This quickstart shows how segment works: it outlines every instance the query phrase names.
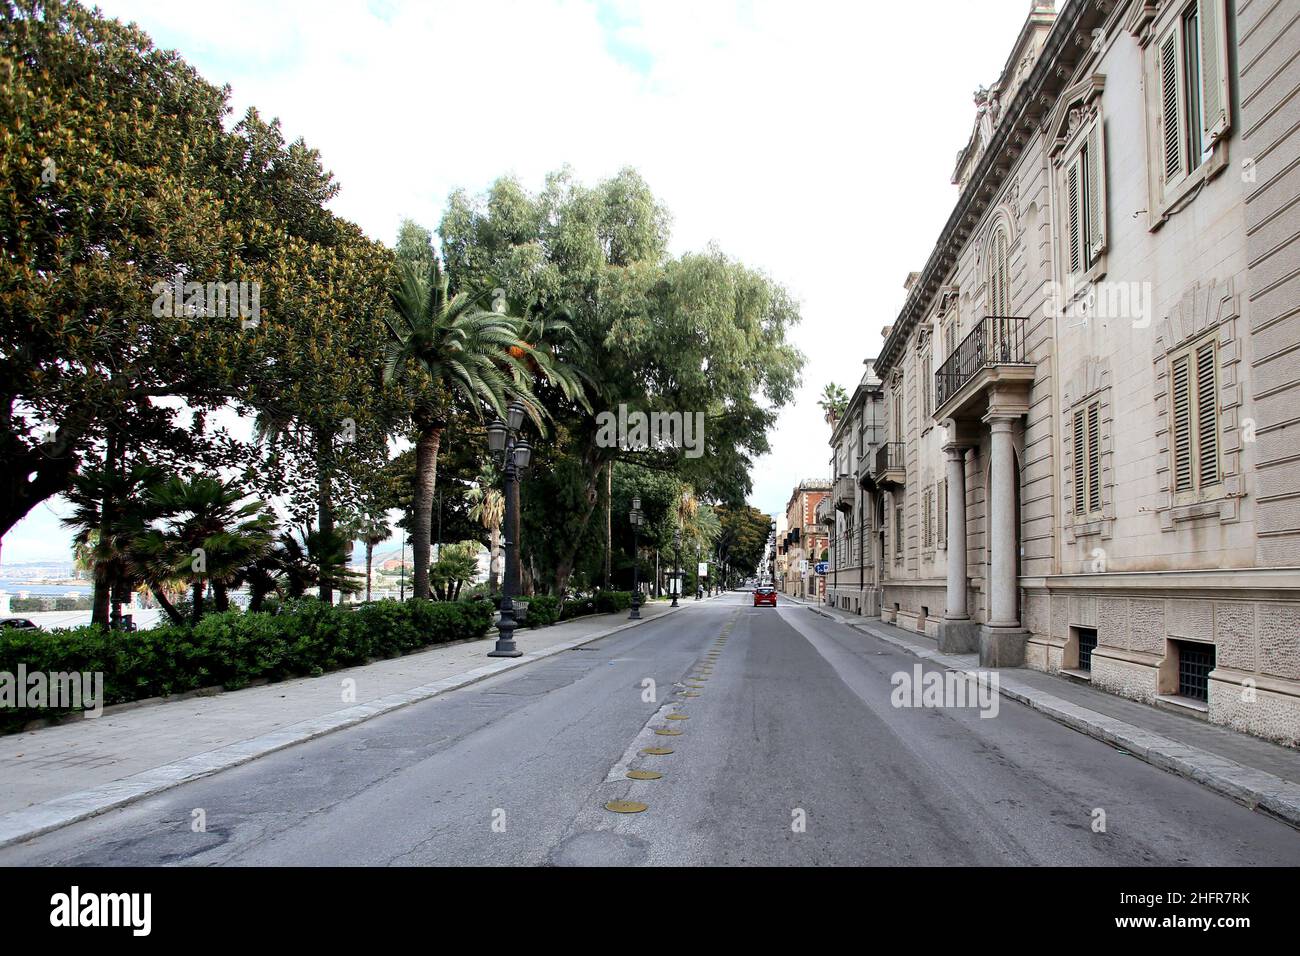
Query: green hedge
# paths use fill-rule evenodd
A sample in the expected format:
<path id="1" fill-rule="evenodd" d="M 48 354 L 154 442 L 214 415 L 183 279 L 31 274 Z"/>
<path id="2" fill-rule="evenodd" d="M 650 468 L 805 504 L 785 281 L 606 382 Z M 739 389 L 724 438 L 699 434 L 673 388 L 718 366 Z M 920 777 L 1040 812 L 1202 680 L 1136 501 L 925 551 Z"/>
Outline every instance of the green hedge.
<path id="1" fill-rule="evenodd" d="M 277 614 L 232 611 L 206 615 L 196 627 L 166 625 L 134 632 L 110 632 L 94 625 L 50 632 L 0 629 L 0 669 L 15 675 L 21 662 L 29 672 L 103 672 L 105 705 L 180 693 L 215 684 L 234 690 L 259 679 L 277 680 L 296 675 L 315 675 L 431 645 L 483 637 L 493 622 L 493 608 L 486 602 L 379 601 L 353 608 L 336 608 L 311 599 L 289 603 Z M 35 718 L 52 716 L 50 710 L 8 709 L 0 712 L 0 731 L 14 731 Z"/>
<path id="2" fill-rule="evenodd" d="M 560 608 L 558 599 L 554 596 L 544 595 L 535 595 L 527 599 L 528 608 L 525 618 L 525 625 L 529 628 L 538 628 L 552 625 L 560 619 Z"/>

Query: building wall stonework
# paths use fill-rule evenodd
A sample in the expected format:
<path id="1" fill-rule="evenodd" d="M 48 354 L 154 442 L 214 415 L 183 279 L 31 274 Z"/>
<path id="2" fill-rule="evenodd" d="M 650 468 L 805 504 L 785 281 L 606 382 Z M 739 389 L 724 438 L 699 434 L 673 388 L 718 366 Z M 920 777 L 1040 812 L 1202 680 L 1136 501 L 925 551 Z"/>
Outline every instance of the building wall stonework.
<path id="1" fill-rule="evenodd" d="M 1068 671 L 1122 697 L 1197 710 L 1209 719 L 1293 746 L 1300 742 L 1300 19 L 1269 0 L 1076 0 L 1051 13 L 1037 4 L 1010 62 L 1018 62 L 1015 81 L 1000 77 L 1002 115 L 961 153 L 959 204 L 924 270 L 909 277 L 907 303 L 888 333 L 875 369 L 885 386 L 886 431 L 905 444 L 905 479 L 885 500 L 887 550 L 881 583 L 881 618 L 928 633 L 945 611 L 947 567 L 955 547 L 965 545 L 969 618 L 986 626 L 1004 582 L 993 579 L 995 506 L 1013 503 L 1016 612 L 1024 640 L 1024 665 L 1049 672 Z M 1182 179 L 1172 177 L 1160 96 L 1160 51 L 1194 4 L 1202 18 L 1221 17 L 1227 66 L 1225 118 L 1193 157 L 1185 138 Z M 924 372 L 941 369 L 984 319 L 1006 311 L 1023 337 L 1024 357 L 987 362 L 1033 368 L 1021 394 L 1008 391 L 992 376 L 985 418 L 945 419 Z M 945 445 L 964 447 L 966 528 L 931 541 L 932 491 L 947 473 Z M 1071 244 L 1077 227 L 1067 202 L 1071 156 L 1099 155 L 1089 189 L 1099 210 L 1084 246 Z M 1014 487 L 993 487 L 995 403 L 1013 394 Z M 1204 701 L 1180 695 L 1179 659 L 1196 664 L 1201 646 L 1215 650 Z M 1090 673 L 1079 673 L 1081 640 L 1096 632 Z M 1195 361 L 1196 406 L 1186 398 Z M 895 529 L 895 503 L 904 505 L 902 526 Z"/>

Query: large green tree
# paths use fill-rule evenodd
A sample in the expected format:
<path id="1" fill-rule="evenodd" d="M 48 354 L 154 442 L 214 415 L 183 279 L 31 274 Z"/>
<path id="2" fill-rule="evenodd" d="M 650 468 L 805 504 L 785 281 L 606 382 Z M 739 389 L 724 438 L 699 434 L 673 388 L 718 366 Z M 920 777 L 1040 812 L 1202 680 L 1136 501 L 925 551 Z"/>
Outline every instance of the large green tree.
<path id="1" fill-rule="evenodd" d="M 551 528 L 553 554 L 546 570 L 556 591 L 563 592 L 578 561 L 612 461 L 620 459 L 673 474 L 690 483 L 704 500 L 742 501 L 750 489 L 749 470 L 754 457 L 768 450 L 767 434 L 779 407 L 792 399 L 803 358 L 785 336 L 800 315 L 791 297 L 768 277 L 712 249 L 675 258 L 668 255 L 668 214 L 636 171 L 628 170 L 591 187 L 578 184 L 567 170 L 550 175 L 540 193 L 528 193 L 514 179 L 500 179 L 482 197 L 453 193 L 438 232 L 455 289 L 500 288 L 511 301 L 529 302 L 542 312 L 564 307 L 573 336 L 558 346 L 587 375 L 591 412 L 560 394 L 545 400 L 555 424 L 553 441 L 558 447 L 548 479 L 564 514 Z M 679 448 L 636 450 L 602 441 L 597 414 L 622 406 L 634 411 L 665 411 L 704 415 L 704 428 L 698 455 Z"/>

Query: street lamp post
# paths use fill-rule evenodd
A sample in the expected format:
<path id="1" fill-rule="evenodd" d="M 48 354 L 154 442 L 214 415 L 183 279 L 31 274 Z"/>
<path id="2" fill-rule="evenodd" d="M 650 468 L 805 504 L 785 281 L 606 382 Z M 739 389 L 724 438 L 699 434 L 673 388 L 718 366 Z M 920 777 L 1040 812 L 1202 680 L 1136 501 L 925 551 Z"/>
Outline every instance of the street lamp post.
<path id="1" fill-rule="evenodd" d="M 633 532 L 633 557 L 634 585 L 631 600 L 631 608 L 628 620 L 637 620 L 641 619 L 640 608 L 642 603 L 639 582 L 638 532 L 644 521 L 644 516 L 641 510 L 641 501 L 639 497 L 634 497 L 629 515 L 629 519 Z"/>
<path id="2" fill-rule="evenodd" d="M 700 560 L 702 552 L 701 548 L 697 542 L 697 570 L 695 579 L 697 584 L 695 594 L 695 600 L 698 601 L 702 599 L 703 589 L 703 585 L 700 579 L 699 570 Z"/>
<path id="3" fill-rule="evenodd" d="M 679 606 L 678 599 L 682 588 L 683 580 L 683 575 L 681 563 L 681 555 L 682 533 L 679 527 L 674 534 L 676 573 L 676 577 L 671 606 L 675 608 Z"/>
<path id="4" fill-rule="evenodd" d="M 523 655 L 517 647 L 513 636 L 517 626 L 514 607 L 514 597 L 518 589 L 518 561 L 514 558 L 515 496 L 511 494 L 511 485 L 521 480 L 521 473 L 530 464 L 532 448 L 529 442 L 519 434 L 526 409 L 518 402 L 512 402 L 507 409 L 507 421 L 496 420 L 487 427 L 489 450 L 494 457 L 500 455 L 503 462 L 503 471 L 505 514 L 503 519 L 505 562 L 499 607 L 498 636 L 495 647 L 488 655 L 492 657 L 518 657 Z"/>

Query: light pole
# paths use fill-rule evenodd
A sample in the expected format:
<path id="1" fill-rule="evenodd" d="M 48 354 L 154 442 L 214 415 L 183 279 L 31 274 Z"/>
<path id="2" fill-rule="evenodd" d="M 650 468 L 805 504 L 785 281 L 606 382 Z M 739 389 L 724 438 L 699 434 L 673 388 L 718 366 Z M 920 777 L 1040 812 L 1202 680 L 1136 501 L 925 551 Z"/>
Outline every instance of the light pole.
<path id="1" fill-rule="evenodd" d="M 513 599 L 518 587 L 518 561 L 514 560 L 513 543 L 515 510 L 514 497 L 511 493 L 511 485 L 520 480 L 520 474 L 530 464 L 532 448 L 529 442 L 518 434 L 523 422 L 525 410 L 520 402 L 512 402 L 507 409 L 507 421 L 496 420 L 487 428 L 489 449 L 492 456 L 502 456 L 505 512 L 503 524 L 504 534 L 505 563 L 499 607 L 498 636 L 495 647 L 488 655 L 494 657 L 518 657 L 523 655 L 516 645 L 513 636 L 517 626 Z"/>
<path id="2" fill-rule="evenodd" d="M 682 533 L 679 527 L 674 533 L 675 557 L 676 570 L 674 591 L 671 606 L 675 608 L 679 606 L 678 600 L 683 582 L 683 576 L 681 562 L 681 555 Z"/>
<path id="3" fill-rule="evenodd" d="M 696 584 L 695 600 L 698 601 L 702 599 L 703 589 L 703 585 L 699 573 L 699 568 L 702 549 L 697 542 L 697 569 L 695 578 Z"/>
<path id="4" fill-rule="evenodd" d="M 644 522 L 644 516 L 640 509 L 641 501 L 639 497 L 634 497 L 629 515 L 629 519 L 633 532 L 633 560 L 634 582 L 629 620 L 640 620 L 641 594 L 639 584 L 639 568 L 638 535 L 639 529 Z"/>

